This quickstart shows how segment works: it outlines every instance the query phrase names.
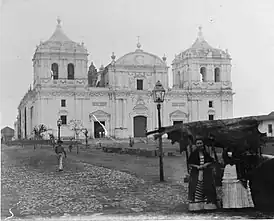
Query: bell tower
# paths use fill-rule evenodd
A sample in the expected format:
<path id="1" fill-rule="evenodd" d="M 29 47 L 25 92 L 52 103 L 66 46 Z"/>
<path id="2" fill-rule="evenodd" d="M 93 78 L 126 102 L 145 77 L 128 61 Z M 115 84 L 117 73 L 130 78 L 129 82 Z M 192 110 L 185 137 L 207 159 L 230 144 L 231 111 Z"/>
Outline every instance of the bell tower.
<path id="1" fill-rule="evenodd" d="M 192 82 L 210 83 L 216 85 L 216 86 L 222 82 L 225 82 L 231 84 L 231 59 L 229 54 L 227 50 L 225 51 L 211 47 L 204 38 L 202 31 L 202 27 L 199 27 L 198 35 L 193 45 L 188 49 L 176 56 L 174 60 L 172 65 L 173 77 L 173 88 L 180 89 L 190 86 Z"/>
<path id="2" fill-rule="evenodd" d="M 231 58 L 227 50 L 224 51 L 210 46 L 203 36 L 202 27 L 199 27 L 198 35 L 192 46 L 175 57 L 172 64 L 173 84 L 173 90 L 184 92 L 188 103 L 189 117 L 189 121 L 223 119 L 228 118 L 233 116 L 233 97 L 231 77 Z"/>
<path id="3" fill-rule="evenodd" d="M 87 72 L 88 52 L 83 43 L 77 43 L 68 38 L 62 29 L 61 22 L 60 18 L 57 18 L 57 23 L 56 28 L 54 32 L 50 38 L 46 42 L 41 42 L 36 48 L 32 61 L 33 61 L 34 83 L 34 88 L 36 84 L 43 84 L 44 81 L 48 84 L 54 84 L 61 80 L 72 83 L 73 81 L 78 80 L 83 80 L 87 82 Z"/>

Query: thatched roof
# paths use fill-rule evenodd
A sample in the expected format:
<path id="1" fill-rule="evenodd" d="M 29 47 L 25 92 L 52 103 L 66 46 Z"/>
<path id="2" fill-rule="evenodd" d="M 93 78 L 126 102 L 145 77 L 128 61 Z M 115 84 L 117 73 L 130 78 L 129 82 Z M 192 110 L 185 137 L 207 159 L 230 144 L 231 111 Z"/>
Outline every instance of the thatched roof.
<path id="1" fill-rule="evenodd" d="M 258 127 L 260 120 L 256 117 L 245 117 L 243 118 L 238 118 L 222 120 L 204 121 L 193 122 L 174 125 L 172 126 L 164 127 L 159 130 L 152 131 L 147 133 L 147 135 L 155 134 L 155 140 L 161 135 L 167 133 L 168 137 L 172 143 L 178 142 L 178 143 L 182 142 L 186 143 L 190 140 L 194 140 L 198 136 L 202 136 L 205 143 L 212 142 L 213 137 L 215 141 L 215 146 L 224 148 L 225 147 L 230 147 L 240 149 L 248 147 L 256 151 L 262 141 L 262 138 L 266 135 L 259 132 Z"/>

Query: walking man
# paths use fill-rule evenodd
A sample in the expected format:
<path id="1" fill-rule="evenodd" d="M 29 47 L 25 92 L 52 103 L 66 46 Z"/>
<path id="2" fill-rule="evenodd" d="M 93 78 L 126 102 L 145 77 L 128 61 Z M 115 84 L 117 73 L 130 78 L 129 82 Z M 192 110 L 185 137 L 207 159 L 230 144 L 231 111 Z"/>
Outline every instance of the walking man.
<path id="1" fill-rule="evenodd" d="M 68 149 L 69 147 L 69 152 L 71 152 L 73 147 L 73 138 L 70 138 L 70 143 Z"/>
<path id="2" fill-rule="evenodd" d="M 55 151 L 57 155 L 59 166 L 59 171 L 63 171 L 63 158 L 65 157 L 66 159 L 66 156 L 67 158 L 66 153 L 63 146 L 62 145 L 63 142 L 60 140 L 57 141 L 57 146 L 55 147 Z"/>

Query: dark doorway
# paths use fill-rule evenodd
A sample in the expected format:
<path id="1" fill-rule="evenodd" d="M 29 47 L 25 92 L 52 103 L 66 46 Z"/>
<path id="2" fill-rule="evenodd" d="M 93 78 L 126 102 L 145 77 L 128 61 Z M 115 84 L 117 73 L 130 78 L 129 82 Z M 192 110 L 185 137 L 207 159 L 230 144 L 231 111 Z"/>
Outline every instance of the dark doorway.
<path id="1" fill-rule="evenodd" d="M 173 121 L 173 125 L 179 124 L 183 123 L 183 121 Z"/>
<path id="2" fill-rule="evenodd" d="M 101 138 L 105 136 L 105 132 L 104 129 L 101 125 L 101 124 L 105 126 L 105 121 L 100 121 L 100 123 L 96 121 L 95 123 L 94 121 L 94 138 Z"/>
<path id="3" fill-rule="evenodd" d="M 134 137 L 146 137 L 147 121 L 147 117 L 143 116 L 135 116 L 134 119 Z"/>

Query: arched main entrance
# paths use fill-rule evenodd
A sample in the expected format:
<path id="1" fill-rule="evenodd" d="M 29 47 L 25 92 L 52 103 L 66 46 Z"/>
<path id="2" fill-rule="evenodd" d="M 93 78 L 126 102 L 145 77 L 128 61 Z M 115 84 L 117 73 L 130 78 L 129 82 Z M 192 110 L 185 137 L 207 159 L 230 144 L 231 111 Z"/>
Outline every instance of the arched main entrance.
<path id="1" fill-rule="evenodd" d="M 134 125 L 134 137 L 146 137 L 147 121 L 147 117 L 143 116 L 135 116 L 133 121 Z"/>

